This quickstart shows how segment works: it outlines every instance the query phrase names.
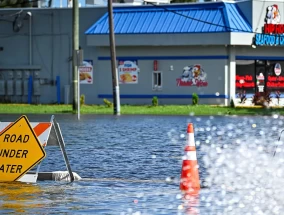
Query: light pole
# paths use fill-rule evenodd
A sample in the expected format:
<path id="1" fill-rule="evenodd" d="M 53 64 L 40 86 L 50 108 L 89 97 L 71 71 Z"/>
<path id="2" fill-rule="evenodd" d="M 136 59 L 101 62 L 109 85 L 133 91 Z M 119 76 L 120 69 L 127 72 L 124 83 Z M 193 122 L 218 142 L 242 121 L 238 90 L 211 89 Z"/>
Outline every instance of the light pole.
<path id="1" fill-rule="evenodd" d="M 79 43 L 79 13 L 78 0 L 72 0 L 72 7 L 73 27 L 73 33 L 72 37 L 73 49 L 72 71 L 73 77 L 73 112 L 78 113 L 79 101 L 79 95 L 78 87 L 79 83 L 78 72 L 79 63 L 78 61 Z"/>
<path id="2" fill-rule="evenodd" d="M 114 36 L 113 16 L 113 13 L 112 0 L 108 0 L 108 9 L 109 29 L 109 35 L 110 47 L 111 61 L 112 77 L 113 97 L 113 101 L 114 115 L 120 115 L 120 98 L 119 87 L 117 70 L 116 61 L 115 41 Z"/>

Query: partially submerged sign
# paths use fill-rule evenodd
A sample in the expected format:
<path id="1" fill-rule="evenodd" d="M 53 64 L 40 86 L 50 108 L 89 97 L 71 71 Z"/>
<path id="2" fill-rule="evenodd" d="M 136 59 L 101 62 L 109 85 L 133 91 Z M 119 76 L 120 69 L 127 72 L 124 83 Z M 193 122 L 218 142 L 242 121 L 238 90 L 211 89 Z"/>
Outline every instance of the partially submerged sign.
<path id="1" fill-rule="evenodd" d="M 17 121 L 13 123 L 4 130 L 0 135 L 0 181 L 15 181 L 20 178 L 28 171 L 45 158 L 46 154 L 26 116 L 21 116 Z"/>

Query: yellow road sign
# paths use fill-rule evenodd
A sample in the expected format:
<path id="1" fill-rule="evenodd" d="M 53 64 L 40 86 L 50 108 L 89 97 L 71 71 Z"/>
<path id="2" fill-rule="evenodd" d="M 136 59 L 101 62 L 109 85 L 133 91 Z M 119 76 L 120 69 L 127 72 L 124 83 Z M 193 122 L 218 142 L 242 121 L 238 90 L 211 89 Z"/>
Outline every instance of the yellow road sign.
<path id="1" fill-rule="evenodd" d="M 46 154 L 28 120 L 26 116 L 21 116 L 20 118 L 5 129 L 0 135 L 0 181 L 15 181 L 20 178 L 28 171 L 37 164 L 45 158 Z"/>

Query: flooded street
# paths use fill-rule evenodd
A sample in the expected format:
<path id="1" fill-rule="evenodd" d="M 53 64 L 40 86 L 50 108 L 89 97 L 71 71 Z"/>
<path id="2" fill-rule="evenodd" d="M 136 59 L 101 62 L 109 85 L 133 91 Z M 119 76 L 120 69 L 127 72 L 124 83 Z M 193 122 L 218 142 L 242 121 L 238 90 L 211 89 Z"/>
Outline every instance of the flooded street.
<path id="1" fill-rule="evenodd" d="M 55 115 L 63 135 L 72 170 L 81 176 L 82 180 L 71 183 L 54 181 L 40 181 L 36 184 L 12 183 L 0 183 L 0 213 L 38 214 L 47 214 L 70 213 L 138 215 L 143 214 L 269 214 L 281 214 L 284 208 L 283 181 L 283 158 L 280 144 L 275 157 L 273 155 L 280 131 L 283 127 L 283 117 L 275 115 L 268 117 L 218 116 L 212 117 L 178 116 L 110 116 L 82 115 L 79 122 L 75 115 Z M 179 189 L 179 183 L 185 142 L 187 123 L 194 123 L 195 138 L 200 177 L 203 187 L 197 195 L 185 200 Z M 47 156 L 43 162 L 40 171 L 50 171 L 67 170 L 59 146 L 46 146 Z M 31 122 L 45 122 L 50 120 L 51 115 L 26 115 Z M 0 115 L 0 121 L 14 121 L 21 115 Z"/>

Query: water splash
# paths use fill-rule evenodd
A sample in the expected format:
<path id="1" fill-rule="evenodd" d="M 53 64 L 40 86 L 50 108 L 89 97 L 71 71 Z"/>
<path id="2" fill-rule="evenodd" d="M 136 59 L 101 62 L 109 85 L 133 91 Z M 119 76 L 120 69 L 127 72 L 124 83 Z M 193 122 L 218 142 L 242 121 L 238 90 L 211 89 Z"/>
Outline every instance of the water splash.
<path id="1" fill-rule="evenodd" d="M 284 152 L 282 142 L 276 142 L 277 137 L 271 138 L 271 131 L 263 128 L 252 120 L 242 123 L 242 131 L 246 131 L 247 135 L 236 135 L 236 131 L 239 125 L 228 124 L 218 128 L 216 134 L 206 134 L 213 138 L 210 145 L 203 141 L 200 150 L 204 155 L 202 158 L 202 163 L 207 173 L 204 184 L 210 188 L 210 192 L 204 194 L 202 207 L 210 207 L 210 211 L 215 211 L 215 214 L 280 214 L 284 209 L 284 183 L 283 179 L 284 173 Z M 276 156 L 273 158 L 273 151 L 276 144 L 279 145 Z M 232 137 L 239 137 L 237 138 L 232 138 L 228 141 L 227 137 L 224 142 L 221 137 L 225 135 Z M 280 124 L 278 122 L 267 119 L 272 124 Z M 250 126 L 251 130 L 247 130 L 245 125 Z M 273 116 L 272 119 L 277 119 L 278 117 Z"/>

